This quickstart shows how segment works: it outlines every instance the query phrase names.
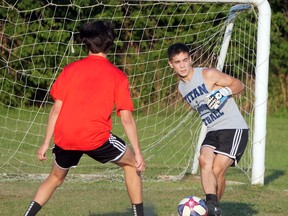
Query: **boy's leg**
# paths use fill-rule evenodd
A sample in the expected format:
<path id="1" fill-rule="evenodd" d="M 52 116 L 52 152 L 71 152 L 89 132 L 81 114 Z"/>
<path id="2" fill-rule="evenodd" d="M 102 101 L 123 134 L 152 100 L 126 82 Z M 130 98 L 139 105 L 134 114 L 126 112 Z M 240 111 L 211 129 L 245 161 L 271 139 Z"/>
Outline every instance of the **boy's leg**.
<path id="1" fill-rule="evenodd" d="M 131 202 L 133 207 L 134 215 L 141 216 L 145 215 L 144 214 L 143 207 L 142 186 L 142 182 L 141 173 L 137 172 L 135 165 L 135 158 L 133 152 L 129 149 L 131 148 L 127 147 L 126 151 L 119 161 L 115 162 L 117 164 L 123 168 L 125 176 L 125 180 L 128 193 Z"/>
<path id="2" fill-rule="evenodd" d="M 214 150 L 212 148 L 208 147 L 202 147 L 201 149 L 201 153 L 199 159 L 200 169 L 201 181 L 203 190 L 205 194 L 216 194 L 217 181 L 215 175 L 213 171 L 213 164 L 215 156 Z"/>
<path id="3" fill-rule="evenodd" d="M 221 216 L 221 211 L 219 207 L 219 202 L 225 190 L 226 184 L 225 175 L 227 171 L 233 162 L 234 161 L 226 156 L 219 154 L 217 154 L 214 160 L 213 167 L 213 172 L 215 176 L 216 180 L 216 196 L 214 196 L 214 198 L 210 195 L 206 195 L 206 200 L 210 200 L 206 202 L 206 203 L 208 210 L 208 215 L 219 216 Z"/>
<path id="4" fill-rule="evenodd" d="M 45 181 L 40 185 L 32 201 L 25 214 L 23 215 L 28 216 L 34 216 L 48 200 L 49 200 L 56 188 L 62 184 L 69 170 L 67 169 L 60 169 L 54 162 L 52 168 L 52 169 L 49 175 Z"/>
<path id="5" fill-rule="evenodd" d="M 213 170 L 214 166 L 215 156 L 216 156 L 213 149 L 209 147 L 202 147 L 201 149 L 201 153 L 199 159 L 201 175 L 201 181 L 203 190 L 206 196 L 206 205 L 208 209 L 208 216 L 220 216 L 221 214 L 217 200 L 217 179 Z"/>
<path id="6" fill-rule="evenodd" d="M 200 160 L 201 174 L 201 178 L 203 189 L 206 195 L 206 204 L 208 208 L 208 215 L 221 215 L 221 211 L 218 204 L 224 192 L 226 184 L 225 177 L 226 172 L 229 168 L 233 162 L 233 160 L 226 156 L 219 154 L 214 155 L 213 149 L 204 146 L 201 150 Z"/>
<path id="7" fill-rule="evenodd" d="M 226 184 L 226 182 L 225 175 L 227 171 L 231 166 L 231 165 L 234 161 L 230 158 L 226 156 L 219 154 L 217 154 L 214 161 L 213 170 L 214 173 L 217 181 L 217 199 L 219 202 L 225 190 Z"/>

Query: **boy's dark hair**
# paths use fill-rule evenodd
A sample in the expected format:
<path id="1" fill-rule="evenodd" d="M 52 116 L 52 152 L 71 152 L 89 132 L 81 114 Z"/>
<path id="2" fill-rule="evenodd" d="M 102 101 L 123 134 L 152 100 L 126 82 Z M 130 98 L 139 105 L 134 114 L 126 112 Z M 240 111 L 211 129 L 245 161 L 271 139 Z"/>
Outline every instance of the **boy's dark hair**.
<path id="1" fill-rule="evenodd" d="M 181 53 L 182 52 L 190 54 L 189 53 L 189 49 L 185 44 L 181 43 L 176 43 L 172 45 L 168 48 L 167 55 L 168 53 L 168 59 L 170 60 L 176 55 Z"/>
<path id="2" fill-rule="evenodd" d="M 88 22 L 82 25 L 80 29 L 80 37 L 83 43 L 85 44 L 89 51 L 96 54 L 100 52 L 105 53 L 109 51 L 113 44 L 115 36 L 114 28 L 111 22 L 99 20 L 100 21 L 96 21 Z"/>

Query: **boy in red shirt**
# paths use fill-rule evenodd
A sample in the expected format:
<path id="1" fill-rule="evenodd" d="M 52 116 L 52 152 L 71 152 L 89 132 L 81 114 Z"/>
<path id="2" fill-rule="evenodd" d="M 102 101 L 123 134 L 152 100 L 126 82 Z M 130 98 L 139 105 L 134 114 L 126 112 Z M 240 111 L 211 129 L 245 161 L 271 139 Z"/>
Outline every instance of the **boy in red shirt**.
<path id="1" fill-rule="evenodd" d="M 54 161 L 51 172 L 47 178 L 39 187 L 25 215 L 26 216 L 36 215 L 41 208 L 49 199 L 57 187 L 62 184 L 70 168 L 77 165 L 83 154 L 86 154 L 95 160 L 103 163 L 112 162 L 123 168 L 126 178 L 125 180 L 134 215 L 139 216 L 144 216 L 143 208 L 141 172 L 145 170 L 145 163 L 139 145 L 136 125 L 132 113 L 134 108 L 130 94 L 128 80 L 125 74 L 111 63 L 107 60 L 107 53 L 113 44 L 115 35 L 111 23 L 104 21 L 97 21 L 84 24 L 80 30 L 80 36 L 83 42 L 89 50 L 89 55 L 83 59 L 73 62 L 65 67 L 53 85 L 50 93 L 55 102 L 50 111 L 44 142 L 37 151 L 37 156 L 39 160 L 46 160 L 46 151 L 48 150 L 50 141 L 54 134 L 54 144 L 53 151 Z M 112 128 L 111 115 L 115 105 L 117 115 L 121 117 L 122 124 L 135 153 L 133 153 L 123 140 L 110 132 Z"/>

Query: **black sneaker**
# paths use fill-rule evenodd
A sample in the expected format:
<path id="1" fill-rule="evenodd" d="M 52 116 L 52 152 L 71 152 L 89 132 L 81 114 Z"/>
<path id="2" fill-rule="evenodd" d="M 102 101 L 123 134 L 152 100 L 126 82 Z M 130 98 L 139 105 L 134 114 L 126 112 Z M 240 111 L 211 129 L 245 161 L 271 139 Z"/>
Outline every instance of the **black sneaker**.
<path id="1" fill-rule="evenodd" d="M 222 216 L 220 208 L 218 203 L 214 201 L 208 201 L 207 203 L 206 201 L 206 205 L 208 210 L 208 216 Z"/>

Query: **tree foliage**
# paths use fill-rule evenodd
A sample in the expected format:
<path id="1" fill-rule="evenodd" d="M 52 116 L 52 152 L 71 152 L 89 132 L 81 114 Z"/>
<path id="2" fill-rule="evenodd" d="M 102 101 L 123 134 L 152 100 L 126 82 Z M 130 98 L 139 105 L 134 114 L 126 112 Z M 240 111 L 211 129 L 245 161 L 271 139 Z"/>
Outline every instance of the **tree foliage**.
<path id="1" fill-rule="evenodd" d="M 197 5 L 177 4 L 173 7 L 167 7 L 163 4 L 155 5 L 148 2 L 142 2 L 135 4 L 131 0 L 128 5 L 125 1 L 111 0 L 106 0 L 104 4 L 96 0 L 25 0 L 19 1 L 5 0 L 0 5 L 0 83 L 1 89 L 0 102 L 12 106 L 27 106 L 36 105 L 47 99 L 47 93 L 53 81 L 66 64 L 86 55 L 86 51 L 77 38 L 78 27 L 89 19 L 113 17 L 113 22 L 118 35 L 113 50 L 115 54 L 109 56 L 110 60 L 129 75 L 133 74 L 130 81 L 133 86 L 132 93 L 136 101 L 137 106 L 143 106 L 147 103 L 160 100 L 171 94 L 171 91 L 176 91 L 175 87 L 167 87 L 176 82 L 174 77 L 169 76 L 170 71 L 165 69 L 167 65 L 166 49 L 171 43 L 180 42 L 191 44 L 195 41 L 200 41 L 192 47 L 194 61 L 199 62 L 206 61 L 198 57 L 212 59 L 211 65 L 215 65 L 215 60 L 209 56 L 217 46 L 206 46 L 206 41 L 209 36 L 218 38 L 219 27 L 216 22 L 226 15 L 218 9 L 218 5 L 213 6 Z M 279 103 L 283 104 L 282 108 L 287 108 L 288 104 L 287 93 L 288 80 L 287 63 L 286 59 L 288 47 L 287 33 L 288 29 L 288 15 L 287 4 L 283 6 L 282 0 L 269 1 L 273 10 L 271 36 L 270 75 L 269 91 L 270 99 L 269 107 L 275 110 L 279 109 Z M 209 33 L 204 31 L 199 31 L 200 27 L 205 29 L 205 25 L 210 29 Z M 213 24 L 208 22 L 210 16 L 216 17 Z M 202 16 L 194 16 L 195 12 L 204 14 Z M 71 47 L 77 48 L 76 52 L 72 52 Z M 176 32 L 172 26 L 179 26 Z M 200 32 L 197 34 L 189 34 L 193 32 Z M 154 14 L 161 15 L 161 19 Z M 203 23 L 198 25 L 192 23 Z M 25 89 L 24 86 L 31 86 Z"/>
<path id="2" fill-rule="evenodd" d="M 288 56 L 288 1 L 272 0 L 270 3 L 272 11 L 271 39 L 270 62 L 269 90 L 270 102 L 270 107 L 272 111 L 276 111 L 280 109 L 284 109 L 287 110 L 288 104 L 288 60 L 287 62 Z"/>

